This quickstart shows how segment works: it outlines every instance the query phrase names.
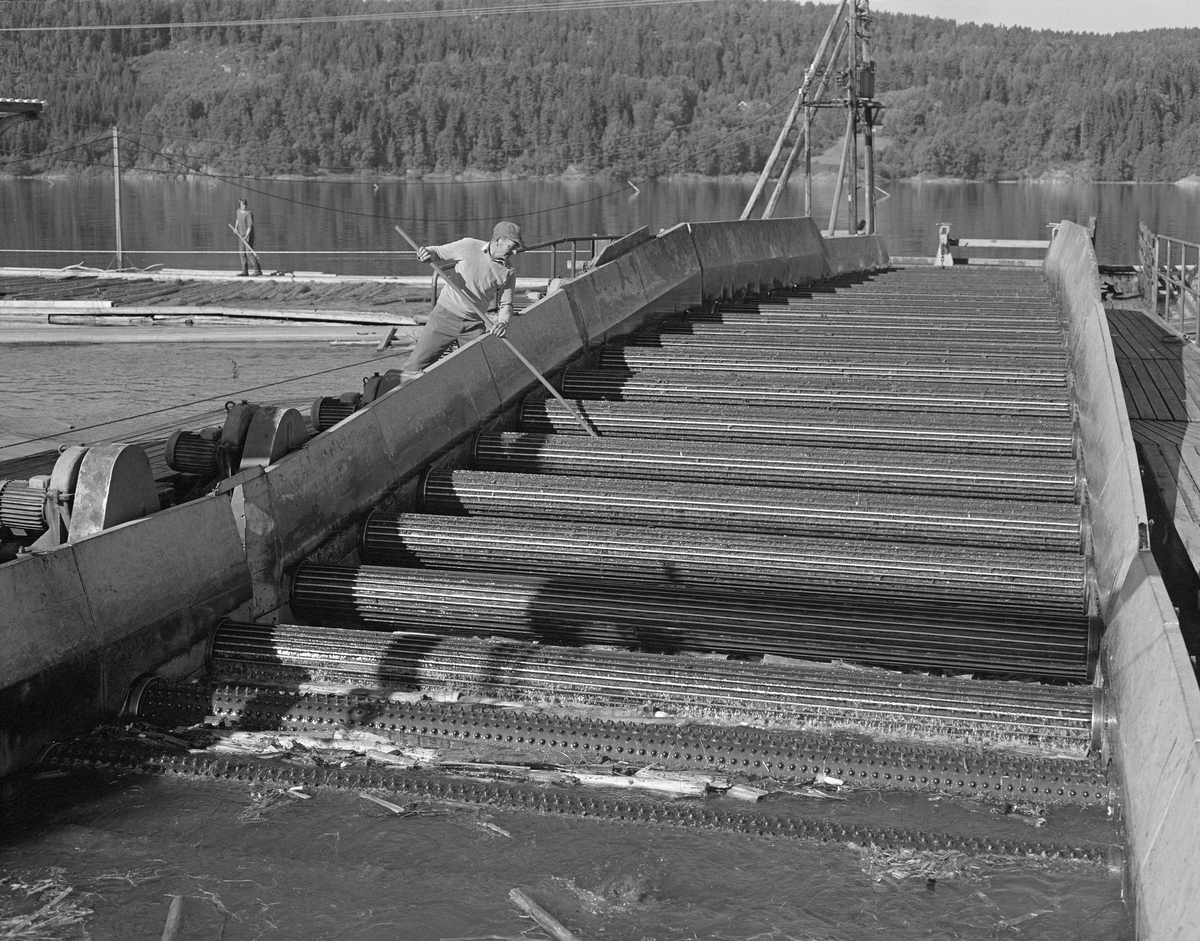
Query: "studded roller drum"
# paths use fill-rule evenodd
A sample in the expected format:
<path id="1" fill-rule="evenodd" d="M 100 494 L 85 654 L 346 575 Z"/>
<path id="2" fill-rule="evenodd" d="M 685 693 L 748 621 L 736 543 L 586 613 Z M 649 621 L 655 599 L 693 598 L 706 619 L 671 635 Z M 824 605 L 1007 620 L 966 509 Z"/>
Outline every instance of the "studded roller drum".
<path id="1" fill-rule="evenodd" d="M 994 682 L 790 662 L 766 663 L 566 647 L 510 640 L 472 638 L 224 620 L 217 627 L 209 647 L 211 674 L 230 684 L 292 686 L 307 683 L 347 685 L 358 689 L 467 691 L 498 699 L 612 704 L 640 709 L 647 705 L 693 717 L 719 715 L 763 719 L 775 725 L 853 725 L 892 738 L 911 738 L 913 734 L 1000 746 L 1035 747 L 1080 757 L 1098 748 L 1103 704 L 1096 687 L 1008 681 Z"/>
<path id="2" fill-rule="evenodd" d="M 452 747 L 466 745 L 502 759 L 558 763 L 564 753 L 577 760 L 652 763 L 663 770 L 703 772 L 776 782 L 805 783 L 830 774 L 855 786 L 992 796 L 1071 804 L 1103 804 L 1109 797 L 1108 779 L 1097 761 L 1061 758 L 1031 759 L 993 751 L 970 761 L 958 751 L 926 745 L 881 743 L 809 733 L 692 724 L 651 726 L 586 717 L 569 717 L 439 703 L 396 702 L 383 697 L 214 683 L 192 683 L 153 678 L 134 687 L 127 715 L 163 727 L 198 724 L 210 716 L 241 730 L 320 731 L 330 724 L 366 730 L 412 745 Z"/>

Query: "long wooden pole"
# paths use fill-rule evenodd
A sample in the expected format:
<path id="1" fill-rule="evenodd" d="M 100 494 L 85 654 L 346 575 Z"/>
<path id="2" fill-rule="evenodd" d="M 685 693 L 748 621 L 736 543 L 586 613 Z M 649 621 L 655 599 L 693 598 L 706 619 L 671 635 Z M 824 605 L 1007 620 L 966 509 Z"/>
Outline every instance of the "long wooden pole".
<path id="1" fill-rule="evenodd" d="M 811 215 L 811 142 L 809 138 L 811 131 L 812 109 L 806 102 L 804 121 L 800 135 L 794 144 L 781 172 L 771 196 L 763 213 L 763 218 L 771 218 L 785 189 L 801 147 L 804 147 L 806 163 L 805 215 Z M 847 29 L 844 25 L 831 54 L 824 74 L 811 100 L 820 100 L 837 65 L 837 59 L 840 54 L 847 35 Z"/>
<path id="2" fill-rule="evenodd" d="M 853 0 L 848 11 L 848 23 L 851 31 L 848 58 L 849 84 L 847 92 L 850 120 L 850 160 L 847 173 L 848 193 L 848 231 L 852 234 L 856 233 L 859 220 L 858 191 L 859 185 L 858 142 L 858 97 L 859 41 L 858 0 Z"/>
<path id="3" fill-rule="evenodd" d="M 569 402 L 568 404 L 559 392 L 515 346 L 504 336 L 497 337 L 562 405 L 589 436 L 599 437 L 598 433 Z M 464 282 L 454 269 L 441 269 L 433 261 L 427 262 L 434 272 L 440 276 L 478 313 L 486 324 L 493 327 L 493 322 L 484 308 L 468 291 Z M 419 253 L 421 247 L 397 224 L 394 229 Z"/>
<path id="4" fill-rule="evenodd" d="M 758 201 L 782 150 L 784 144 L 806 99 L 808 89 L 824 55 L 836 24 L 847 0 L 841 0 L 833 16 L 809 68 L 806 72 L 792 107 L 781 132 L 740 217 L 741 220 L 748 219 Z"/>
<path id="5" fill-rule="evenodd" d="M 865 187 L 865 196 L 866 234 L 876 234 L 875 166 L 874 157 L 874 120 L 875 114 L 872 104 L 868 102 L 863 105 L 864 125 L 863 129 L 866 178 Z M 874 100 L 874 66 L 869 57 L 870 53 L 866 25 L 868 21 L 864 18 L 862 33 L 860 63 L 869 68 L 872 79 L 870 93 L 864 97 Z M 855 0 L 861 2 L 860 15 L 865 18 L 869 17 L 869 7 L 868 0 Z"/>
<path id="6" fill-rule="evenodd" d="M 112 129 L 114 181 L 115 220 L 116 234 L 116 262 L 118 271 L 124 267 L 122 236 L 121 199 L 119 144 L 118 129 L 115 125 Z"/>
<path id="7" fill-rule="evenodd" d="M 848 115 L 847 126 L 831 209 L 828 229 L 825 235 L 832 236 L 835 232 L 836 222 L 839 214 L 843 183 L 846 173 L 849 149 L 851 145 L 852 123 L 852 117 Z"/>
<path id="8" fill-rule="evenodd" d="M 236 228 L 232 223 L 228 223 L 229 228 L 232 230 L 249 253 L 254 257 L 256 265 L 261 269 L 261 261 L 258 255 L 243 235 L 238 232 Z"/>

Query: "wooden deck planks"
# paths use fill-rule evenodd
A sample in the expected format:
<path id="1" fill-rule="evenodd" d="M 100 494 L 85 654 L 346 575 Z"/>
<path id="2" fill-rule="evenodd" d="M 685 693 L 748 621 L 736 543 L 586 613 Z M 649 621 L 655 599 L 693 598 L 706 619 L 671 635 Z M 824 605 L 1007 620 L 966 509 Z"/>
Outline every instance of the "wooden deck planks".
<path id="1" fill-rule="evenodd" d="M 1124 390 L 1132 434 L 1139 448 L 1146 472 L 1150 473 L 1192 562 L 1193 568 L 1200 572 L 1200 351 L 1191 343 L 1183 342 L 1176 331 L 1138 309 L 1109 307 L 1107 311 L 1114 352 Z"/>

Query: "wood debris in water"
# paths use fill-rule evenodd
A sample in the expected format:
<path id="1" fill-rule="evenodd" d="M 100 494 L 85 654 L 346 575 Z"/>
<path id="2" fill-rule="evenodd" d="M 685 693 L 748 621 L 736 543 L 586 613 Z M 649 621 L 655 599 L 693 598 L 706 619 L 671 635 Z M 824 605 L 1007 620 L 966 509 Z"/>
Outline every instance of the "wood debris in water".
<path id="1" fill-rule="evenodd" d="M 1012 858 L 1000 855 L 970 855 L 956 850 L 940 850 L 885 849 L 875 846 L 857 846 L 849 844 L 859 850 L 863 871 L 877 883 L 887 879 L 898 881 L 917 878 L 933 884 L 940 880 L 952 880 L 958 882 L 976 882 L 985 878 L 989 871 L 1012 863 Z M 1031 861 L 1022 859 L 1022 865 L 1029 865 Z"/>
<path id="2" fill-rule="evenodd" d="M 64 930 L 80 924 L 93 912 L 79 900 L 74 887 L 65 882 L 63 868 L 50 868 L 46 877 L 27 882 L 19 878 L 12 877 L 0 883 L 0 941 L 33 941 L 60 936 Z"/>
<path id="3" fill-rule="evenodd" d="M 294 801 L 295 796 L 284 790 L 274 791 L 251 791 L 251 802 L 237 814 L 237 819 L 244 824 L 255 824 L 264 822 L 271 811 Z"/>

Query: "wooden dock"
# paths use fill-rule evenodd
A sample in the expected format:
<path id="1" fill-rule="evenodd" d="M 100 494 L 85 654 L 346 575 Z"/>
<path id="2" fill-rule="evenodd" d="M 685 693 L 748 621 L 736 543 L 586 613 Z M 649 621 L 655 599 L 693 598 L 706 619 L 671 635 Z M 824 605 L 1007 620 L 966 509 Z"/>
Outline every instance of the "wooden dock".
<path id="1" fill-rule="evenodd" d="M 1197 597 L 1200 567 L 1200 349 L 1167 324 L 1125 301 L 1110 301 L 1106 306 L 1114 352 L 1124 392 L 1131 430 L 1139 452 L 1146 489 L 1148 509 L 1156 524 L 1151 535 L 1154 552 L 1179 613 L 1181 629 L 1193 650 L 1200 641 L 1200 601 Z"/>

